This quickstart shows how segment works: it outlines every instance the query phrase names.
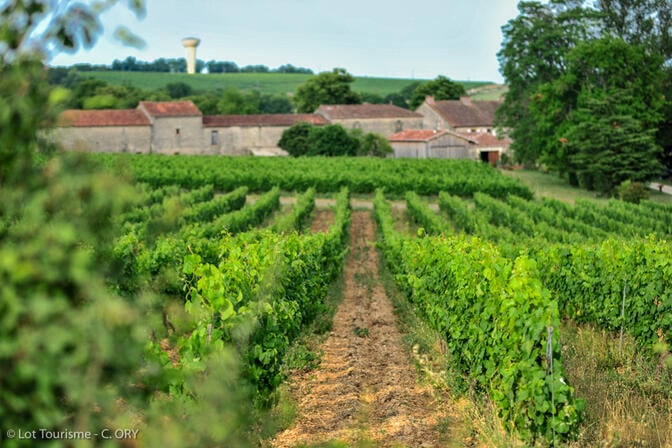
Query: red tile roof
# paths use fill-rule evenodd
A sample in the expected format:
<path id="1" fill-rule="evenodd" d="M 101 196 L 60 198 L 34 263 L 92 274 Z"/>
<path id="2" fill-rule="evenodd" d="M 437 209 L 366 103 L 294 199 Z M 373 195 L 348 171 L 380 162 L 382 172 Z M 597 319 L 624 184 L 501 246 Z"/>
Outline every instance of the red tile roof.
<path id="1" fill-rule="evenodd" d="M 463 98 L 459 100 L 444 100 L 436 101 L 430 100 L 426 103 L 434 108 L 441 117 L 453 127 L 478 126 L 493 126 L 496 111 L 501 103 L 497 101 L 482 101 L 472 100 L 468 98 Z"/>
<path id="2" fill-rule="evenodd" d="M 65 127 L 91 127 L 114 126 L 150 126 L 150 121 L 146 115 L 137 109 L 130 110 L 65 110 L 59 117 L 58 122 L 58 126 Z"/>
<path id="3" fill-rule="evenodd" d="M 439 136 L 447 134 L 447 132 L 443 130 L 422 130 L 412 129 L 399 132 L 394 134 L 387 139 L 390 141 L 408 142 L 411 141 L 428 141 Z"/>
<path id="4" fill-rule="evenodd" d="M 256 115 L 212 115 L 203 117 L 203 123 L 204 127 L 246 127 L 269 126 L 290 126 L 300 121 L 318 125 L 324 125 L 329 123 L 323 116 L 316 114 L 258 114 Z"/>
<path id="5" fill-rule="evenodd" d="M 466 140 L 470 143 L 477 143 L 474 139 L 469 136 L 462 133 L 459 133 L 448 130 L 428 130 L 410 129 L 396 133 L 389 137 L 388 140 L 394 142 L 426 142 L 445 135 L 451 135 L 461 139 Z"/>
<path id="6" fill-rule="evenodd" d="M 494 135 L 490 133 L 478 132 L 480 133 L 458 133 L 468 138 L 475 140 L 479 146 L 484 148 L 493 147 L 508 147 L 512 142 L 512 140 L 506 137 L 501 139 Z"/>
<path id="7" fill-rule="evenodd" d="M 202 116 L 201 112 L 192 101 L 172 101 L 160 102 L 140 101 L 138 108 L 142 108 L 150 115 L 156 117 L 171 117 L 194 116 Z"/>
<path id="8" fill-rule="evenodd" d="M 421 114 L 390 104 L 370 104 L 367 103 L 359 105 L 322 105 L 317 109 L 316 113 L 322 114 L 326 118 L 330 120 L 359 119 L 373 119 L 396 118 L 422 118 Z"/>

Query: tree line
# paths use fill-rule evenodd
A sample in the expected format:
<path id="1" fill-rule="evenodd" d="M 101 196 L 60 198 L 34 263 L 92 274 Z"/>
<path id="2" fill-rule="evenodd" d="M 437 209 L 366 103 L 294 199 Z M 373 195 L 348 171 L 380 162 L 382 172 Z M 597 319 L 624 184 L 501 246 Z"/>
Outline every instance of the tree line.
<path id="1" fill-rule="evenodd" d="M 669 93 L 672 86 L 672 0 L 552 0 L 548 2 L 524 1 L 519 4 L 519 14 L 502 28 L 504 38 L 498 57 L 501 72 L 505 77 L 509 90 L 497 115 L 498 126 L 510 129 L 515 157 L 520 162 L 542 165 L 568 178 L 571 184 L 611 195 L 624 181 L 644 182 L 659 176 L 672 160 L 672 103 Z"/>
<path id="2" fill-rule="evenodd" d="M 187 64 L 185 58 L 158 58 L 152 61 L 139 60 L 131 55 L 123 60 L 116 59 L 110 64 L 98 64 L 80 63 L 67 67 L 63 66 L 53 67 L 52 69 L 68 70 L 73 68 L 79 71 L 120 71 L 143 72 L 176 73 L 186 73 Z M 240 67 L 233 61 L 221 61 L 211 60 L 207 62 L 201 59 L 196 59 L 196 70 L 199 74 L 205 70 L 209 73 L 278 73 L 301 74 L 314 74 L 313 70 L 303 67 L 297 67 L 291 64 L 285 64 L 273 69 L 261 64 L 248 65 Z"/>

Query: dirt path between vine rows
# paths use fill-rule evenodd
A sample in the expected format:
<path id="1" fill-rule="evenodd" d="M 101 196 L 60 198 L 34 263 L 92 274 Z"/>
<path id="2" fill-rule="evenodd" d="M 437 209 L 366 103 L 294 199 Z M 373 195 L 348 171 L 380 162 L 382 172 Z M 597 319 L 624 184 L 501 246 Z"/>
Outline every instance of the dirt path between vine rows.
<path id="1" fill-rule="evenodd" d="M 345 277 L 343 299 L 336 312 L 332 330 L 321 348 L 323 354 L 320 365 L 314 370 L 299 374 L 290 379 L 292 393 L 297 402 L 298 414 L 293 426 L 277 435 L 271 445 L 277 448 L 286 448 L 304 444 L 310 446 L 333 440 L 344 442 L 349 446 L 402 447 L 439 447 L 439 432 L 437 426 L 444 416 L 428 388 L 418 384 L 414 367 L 397 328 L 392 305 L 378 277 L 378 255 L 373 244 L 375 240 L 375 224 L 369 211 L 353 211 L 350 233 L 350 250 L 344 270 Z"/>

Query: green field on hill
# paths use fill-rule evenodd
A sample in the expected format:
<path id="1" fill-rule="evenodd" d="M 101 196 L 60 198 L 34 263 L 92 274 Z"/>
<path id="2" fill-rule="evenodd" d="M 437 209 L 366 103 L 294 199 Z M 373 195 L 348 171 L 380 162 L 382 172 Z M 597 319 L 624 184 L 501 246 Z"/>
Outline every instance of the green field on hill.
<path id="1" fill-rule="evenodd" d="M 130 72 L 102 71 L 82 72 L 82 76 L 88 76 L 100 79 L 114 85 L 130 85 L 141 88 L 154 90 L 162 88 L 168 83 L 183 82 L 188 84 L 197 91 L 209 91 L 221 89 L 233 88 L 246 91 L 257 90 L 262 94 L 291 94 L 302 84 L 313 75 L 299 74 L 264 73 L 238 73 L 189 75 L 182 73 Z M 398 92 L 410 84 L 419 80 L 392 78 L 356 77 L 353 87 L 353 91 L 372 93 L 384 96 L 388 94 Z M 476 87 L 493 84 L 489 82 L 469 81 L 459 81 L 468 90 Z"/>

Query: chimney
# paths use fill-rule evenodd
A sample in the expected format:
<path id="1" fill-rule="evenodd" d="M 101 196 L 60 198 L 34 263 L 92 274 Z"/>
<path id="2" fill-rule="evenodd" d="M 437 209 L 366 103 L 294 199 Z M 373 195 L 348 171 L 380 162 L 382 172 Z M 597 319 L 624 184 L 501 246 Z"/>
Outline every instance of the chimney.
<path id="1" fill-rule="evenodd" d="M 435 100 L 434 96 L 426 96 L 425 101 L 428 105 L 435 105 Z"/>

